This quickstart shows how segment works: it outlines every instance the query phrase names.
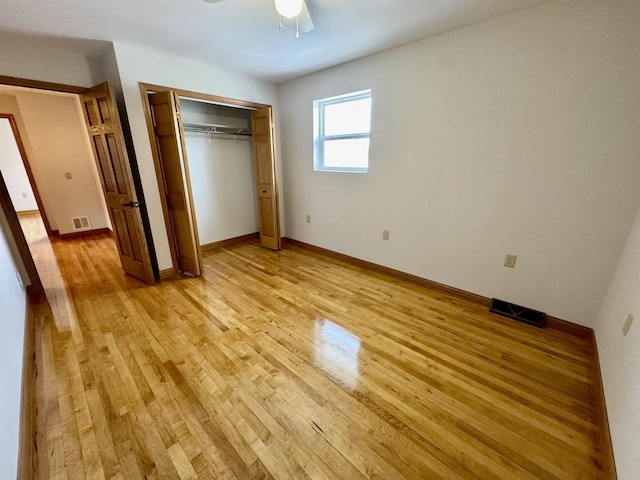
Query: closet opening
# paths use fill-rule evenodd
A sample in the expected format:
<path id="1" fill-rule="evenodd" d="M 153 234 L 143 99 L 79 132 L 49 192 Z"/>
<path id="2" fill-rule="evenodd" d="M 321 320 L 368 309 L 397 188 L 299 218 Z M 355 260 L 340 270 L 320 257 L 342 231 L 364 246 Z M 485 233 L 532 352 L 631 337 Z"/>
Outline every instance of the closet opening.
<path id="1" fill-rule="evenodd" d="M 180 97 L 186 149 L 188 155 L 190 176 L 201 249 L 205 251 L 231 239 L 259 236 L 259 227 L 255 173 L 253 166 L 254 152 L 251 125 L 251 110 L 208 103 L 196 100 Z"/>
<path id="2" fill-rule="evenodd" d="M 223 245 L 259 237 L 262 247 L 280 250 L 280 237 L 278 199 L 275 171 L 275 151 L 272 110 L 270 106 L 163 87 L 141 84 L 141 91 L 146 111 L 149 134 L 174 268 L 161 273 L 161 278 L 166 278 L 177 272 L 198 277 L 203 273 L 202 252 Z"/>

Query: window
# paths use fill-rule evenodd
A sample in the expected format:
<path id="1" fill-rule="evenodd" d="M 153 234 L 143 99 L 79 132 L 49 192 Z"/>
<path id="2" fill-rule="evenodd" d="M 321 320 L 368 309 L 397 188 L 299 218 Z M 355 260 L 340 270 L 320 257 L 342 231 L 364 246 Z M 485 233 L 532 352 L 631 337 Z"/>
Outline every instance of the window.
<path id="1" fill-rule="evenodd" d="M 314 101 L 314 171 L 320 171 L 366 173 L 368 168 L 371 107 L 371 90 L 366 90 L 345 95 Z"/>

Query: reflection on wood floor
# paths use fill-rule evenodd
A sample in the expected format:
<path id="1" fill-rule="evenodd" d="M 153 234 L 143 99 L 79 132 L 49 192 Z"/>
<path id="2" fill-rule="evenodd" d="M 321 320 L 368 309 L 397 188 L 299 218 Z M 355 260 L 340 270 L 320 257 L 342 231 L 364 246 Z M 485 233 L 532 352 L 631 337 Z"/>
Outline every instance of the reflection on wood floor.
<path id="1" fill-rule="evenodd" d="M 37 434 L 39 478 L 278 479 L 352 479 L 510 478 L 581 479 L 598 477 L 588 342 L 558 332 L 536 329 L 488 314 L 483 308 L 295 248 L 272 253 L 251 242 L 207 252 L 204 278 L 181 279 L 150 287 L 124 275 L 118 265 L 113 240 L 106 236 L 47 243 L 35 222 L 26 228 L 49 300 L 37 305 Z"/>

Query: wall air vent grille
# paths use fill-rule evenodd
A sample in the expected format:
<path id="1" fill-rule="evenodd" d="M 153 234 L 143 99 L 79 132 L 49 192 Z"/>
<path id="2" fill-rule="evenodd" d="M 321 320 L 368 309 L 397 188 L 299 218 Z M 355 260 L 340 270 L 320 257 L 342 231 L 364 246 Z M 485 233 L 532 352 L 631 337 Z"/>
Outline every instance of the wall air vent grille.
<path id="1" fill-rule="evenodd" d="M 80 217 L 72 218 L 73 223 L 74 227 L 74 230 L 85 230 L 91 228 L 91 225 L 88 217 L 84 216 L 86 217 Z"/>

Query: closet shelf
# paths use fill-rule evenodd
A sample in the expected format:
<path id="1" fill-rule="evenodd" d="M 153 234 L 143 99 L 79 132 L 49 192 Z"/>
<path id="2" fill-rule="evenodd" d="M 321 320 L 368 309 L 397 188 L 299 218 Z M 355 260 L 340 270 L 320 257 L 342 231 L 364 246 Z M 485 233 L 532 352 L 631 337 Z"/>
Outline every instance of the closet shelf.
<path id="1" fill-rule="evenodd" d="M 231 127 L 222 125 L 194 123 L 184 123 L 183 126 L 185 132 L 213 134 L 225 135 L 244 136 L 252 136 L 252 131 L 248 128 Z"/>

